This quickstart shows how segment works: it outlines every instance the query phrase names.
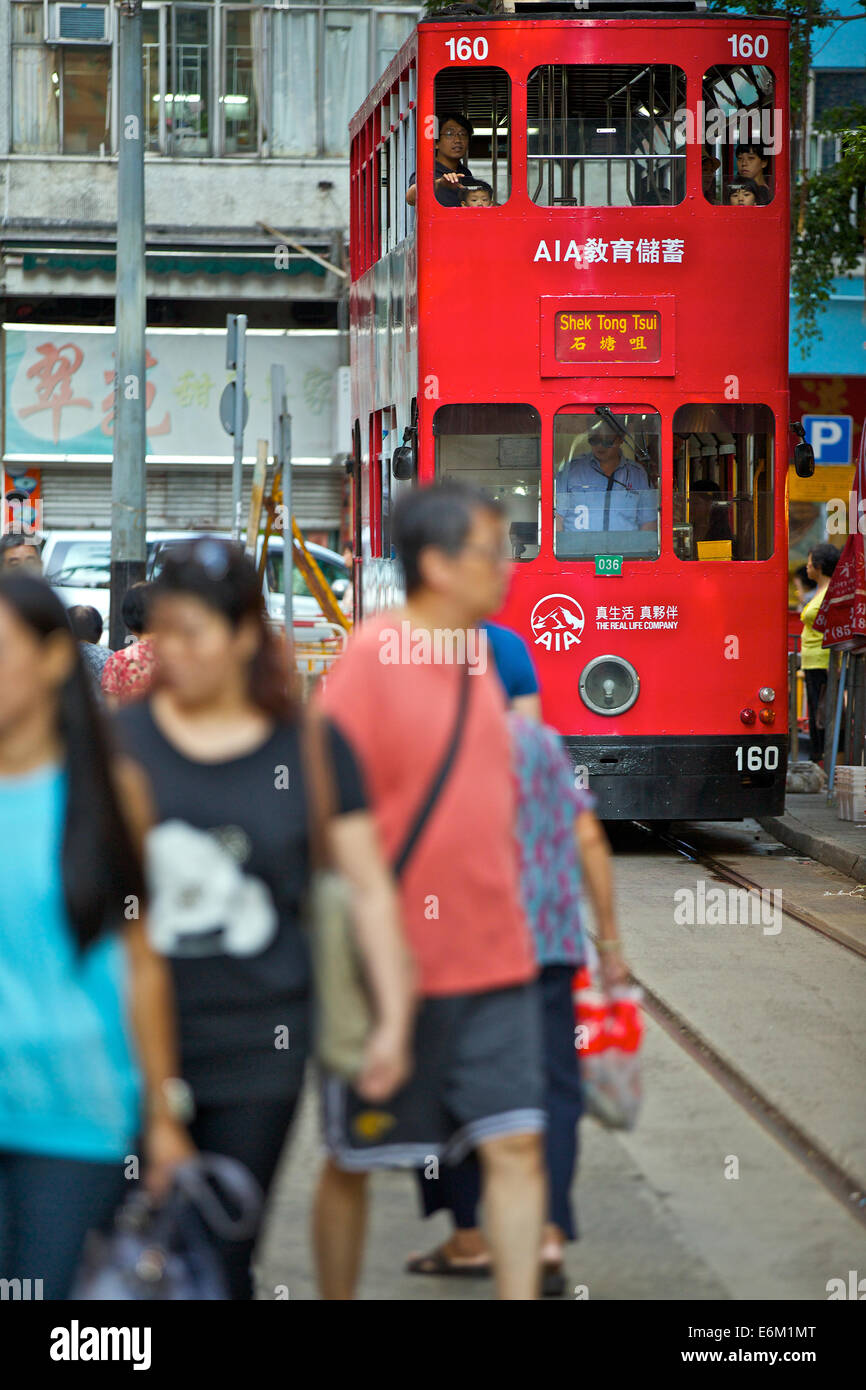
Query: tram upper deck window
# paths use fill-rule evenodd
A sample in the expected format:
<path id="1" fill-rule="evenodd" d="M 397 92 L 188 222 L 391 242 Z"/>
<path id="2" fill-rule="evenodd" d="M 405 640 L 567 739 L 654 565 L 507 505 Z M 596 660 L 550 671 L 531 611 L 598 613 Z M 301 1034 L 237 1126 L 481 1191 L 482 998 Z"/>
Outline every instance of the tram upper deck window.
<path id="1" fill-rule="evenodd" d="M 514 404 L 444 405 L 435 414 L 433 424 L 435 442 L 437 479 L 459 481 L 480 489 L 502 503 L 506 510 L 513 560 L 528 561 L 538 556 L 540 527 L 540 418 L 537 411 L 528 405 Z"/>
<path id="2" fill-rule="evenodd" d="M 685 75 L 679 68 L 669 65 L 549 65 L 535 69 L 527 83 L 528 127 L 528 190 L 534 203 L 547 206 L 620 207 L 636 205 L 678 204 L 685 196 L 685 132 L 674 116 L 685 104 Z"/>
<path id="3" fill-rule="evenodd" d="M 555 517 L 554 548 L 557 558 L 591 560 L 598 554 L 615 554 L 636 559 L 656 559 L 659 554 L 659 503 L 660 423 L 658 414 L 649 407 L 605 408 L 604 417 L 586 407 L 562 409 L 554 419 L 554 499 Z"/>
<path id="4" fill-rule="evenodd" d="M 506 71 L 495 67 L 475 67 L 464 70 L 448 69 L 437 74 L 435 82 L 436 120 L 434 125 L 435 147 L 434 195 L 440 205 L 453 208 L 482 207 L 504 203 L 510 197 L 510 82 Z M 478 190 L 467 196 L 467 189 L 484 184 L 489 191 L 484 199 Z M 410 187 L 409 201 L 417 197 Z"/>
<path id="5" fill-rule="evenodd" d="M 711 68 L 704 76 L 701 127 L 693 136 L 704 144 L 703 168 L 703 194 L 711 203 L 744 206 L 765 205 L 772 201 L 774 194 L 773 170 L 775 158 L 780 154 L 782 137 L 782 116 L 774 104 L 775 79 L 769 68 L 758 65 L 723 65 Z M 744 181 L 747 185 L 745 197 L 739 187 Z"/>
<path id="6" fill-rule="evenodd" d="M 674 418 L 674 550 L 680 560 L 749 561 L 769 559 L 773 553 L 774 506 L 774 418 L 770 409 L 762 405 L 726 404 L 691 404 L 680 407 Z"/>

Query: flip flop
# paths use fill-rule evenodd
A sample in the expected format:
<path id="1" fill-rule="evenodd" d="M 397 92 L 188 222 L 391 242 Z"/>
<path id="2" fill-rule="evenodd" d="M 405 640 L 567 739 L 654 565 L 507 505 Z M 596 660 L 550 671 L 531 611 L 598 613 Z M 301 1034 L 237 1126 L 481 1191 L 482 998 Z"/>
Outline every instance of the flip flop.
<path id="1" fill-rule="evenodd" d="M 406 1263 L 405 1271 L 410 1274 L 428 1275 L 463 1278 L 483 1278 L 490 1277 L 492 1270 L 490 1262 L 471 1264 L 457 1263 L 446 1254 L 441 1246 L 423 1255 L 411 1257 Z"/>
<path id="2" fill-rule="evenodd" d="M 565 1276 L 562 1264 L 544 1261 L 542 1265 L 541 1298 L 562 1298 L 565 1292 Z"/>

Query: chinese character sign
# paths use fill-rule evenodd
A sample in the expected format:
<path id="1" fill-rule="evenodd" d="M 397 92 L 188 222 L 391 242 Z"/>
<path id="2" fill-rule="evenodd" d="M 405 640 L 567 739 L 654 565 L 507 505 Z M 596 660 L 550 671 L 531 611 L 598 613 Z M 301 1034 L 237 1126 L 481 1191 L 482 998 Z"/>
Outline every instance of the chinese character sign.
<path id="1" fill-rule="evenodd" d="M 5 458 L 18 466 L 54 459 L 111 460 L 113 447 L 115 396 L 115 333 L 31 326 L 5 330 Z M 148 331 L 145 380 L 138 387 L 144 398 L 148 458 L 154 461 L 231 461 L 233 444 L 219 422 L 218 403 L 223 387 L 234 375 L 225 369 L 225 339 L 223 333 L 177 333 Z M 255 457 L 257 439 L 271 436 L 270 367 L 273 362 L 285 365 L 288 403 L 293 419 L 293 441 L 296 458 L 330 459 L 334 451 L 332 406 L 336 371 L 345 358 L 345 342 L 341 335 L 316 333 L 255 334 L 247 334 L 247 389 L 251 413 L 245 434 L 245 456 Z"/>
<path id="2" fill-rule="evenodd" d="M 555 359 L 562 363 L 639 361 L 658 362 L 661 354 L 661 321 L 659 312 L 634 309 L 588 310 L 578 308 L 558 311 L 555 316 Z"/>

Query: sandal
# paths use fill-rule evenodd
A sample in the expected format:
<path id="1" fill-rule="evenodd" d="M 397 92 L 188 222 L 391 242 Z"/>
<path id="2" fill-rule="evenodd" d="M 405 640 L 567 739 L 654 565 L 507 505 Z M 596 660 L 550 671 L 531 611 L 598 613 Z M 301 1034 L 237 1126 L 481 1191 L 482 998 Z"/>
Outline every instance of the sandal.
<path id="1" fill-rule="evenodd" d="M 566 1285 L 565 1274 L 561 1263 L 543 1261 L 542 1266 L 541 1293 L 542 1298 L 560 1298 L 564 1296 Z"/>
<path id="2" fill-rule="evenodd" d="M 438 1247 L 426 1254 L 410 1257 L 405 1266 L 405 1271 L 410 1274 L 429 1275 L 464 1278 L 483 1278 L 490 1277 L 492 1270 L 490 1260 L 485 1258 L 484 1262 L 468 1263 L 456 1261 L 447 1255 L 443 1247 Z"/>

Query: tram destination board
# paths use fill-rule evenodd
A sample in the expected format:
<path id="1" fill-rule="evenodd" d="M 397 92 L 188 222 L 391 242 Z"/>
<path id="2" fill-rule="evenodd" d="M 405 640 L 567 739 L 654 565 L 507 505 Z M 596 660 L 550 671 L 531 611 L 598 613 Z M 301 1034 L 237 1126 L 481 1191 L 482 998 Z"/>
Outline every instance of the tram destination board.
<path id="1" fill-rule="evenodd" d="M 607 309 L 571 308 L 558 310 L 555 316 L 555 358 L 562 363 L 658 362 L 661 354 L 661 320 L 659 311 L 613 307 Z"/>

